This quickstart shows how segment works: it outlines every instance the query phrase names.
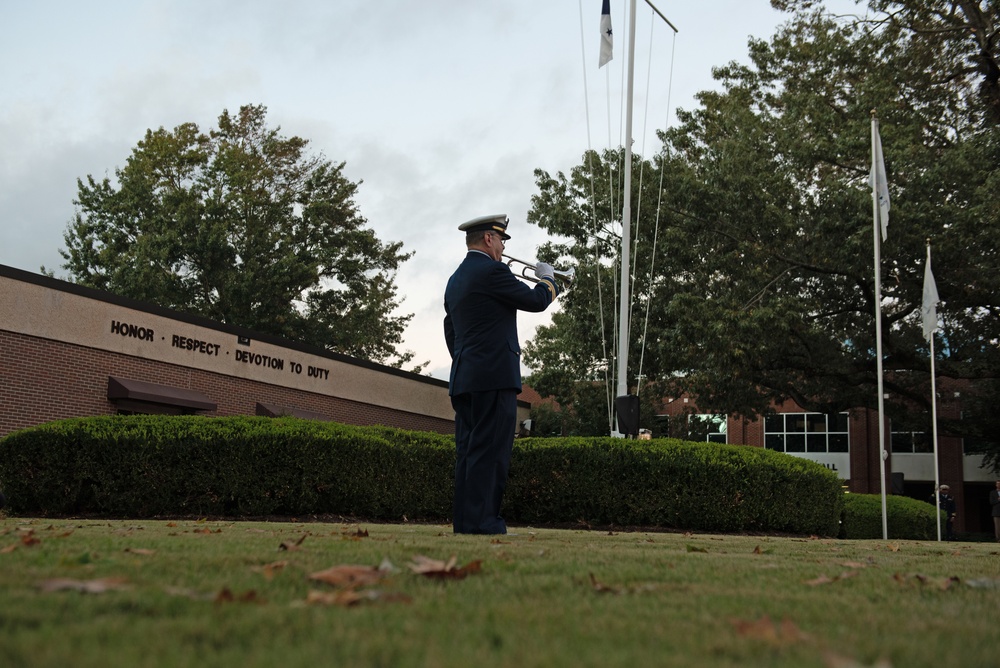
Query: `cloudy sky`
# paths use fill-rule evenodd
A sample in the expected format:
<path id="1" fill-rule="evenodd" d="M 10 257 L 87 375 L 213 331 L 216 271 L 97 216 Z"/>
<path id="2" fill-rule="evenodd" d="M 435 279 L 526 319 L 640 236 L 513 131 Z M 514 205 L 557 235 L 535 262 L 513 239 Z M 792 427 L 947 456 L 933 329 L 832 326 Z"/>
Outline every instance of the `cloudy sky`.
<path id="1" fill-rule="evenodd" d="M 4 2 L 0 17 L 0 264 L 37 272 L 42 265 L 62 278 L 63 233 L 73 214 L 77 178 L 115 176 L 147 129 L 194 122 L 207 132 L 221 113 L 248 104 L 265 104 L 270 127 L 310 140 L 312 150 L 346 166 L 346 177 L 362 183 L 356 203 L 382 241 L 400 241 L 415 254 L 396 277 L 404 297 L 400 312 L 414 314 L 402 348 L 416 352 L 415 362 L 430 361 L 424 372 L 446 379 L 449 360 L 442 334 L 442 296 L 447 277 L 465 253 L 458 224 L 483 214 L 506 213 L 511 218 L 508 252 L 530 260 L 545 235 L 524 221 L 535 189 L 533 170 L 569 171 L 587 149 L 621 145 L 626 25 L 624 0 L 612 0 L 615 59 L 598 69 L 600 0 L 281 0 L 102 0 L 95 2 L 52 0 L 44 2 Z M 709 3 L 653 0 L 678 29 L 677 35 L 638 0 L 634 122 L 635 151 L 646 156 L 660 150 L 653 131 L 675 121 L 673 109 L 695 107 L 694 93 L 716 87 L 710 69 L 733 60 L 746 62 L 748 37 L 768 38 L 787 17 L 771 8 L 768 0 L 719 0 Z M 518 319 L 523 342 L 549 315 L 523 314 Z M 851 0 L 839 0 L 827 6 L 853 7 Z"/>

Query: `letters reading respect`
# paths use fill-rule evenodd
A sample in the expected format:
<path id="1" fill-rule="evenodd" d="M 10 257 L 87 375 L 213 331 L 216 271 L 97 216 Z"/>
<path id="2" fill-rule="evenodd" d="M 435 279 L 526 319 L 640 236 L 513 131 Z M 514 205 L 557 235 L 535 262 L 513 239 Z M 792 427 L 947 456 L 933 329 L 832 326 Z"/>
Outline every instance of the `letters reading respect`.
<path id="1" fill-rule="evenodd" d="M 220 345 L 186 337 L 177 335 L 172 335 L 172 346 L 175 348 L 190 350 L 214 356 L 219 356 Z"/>

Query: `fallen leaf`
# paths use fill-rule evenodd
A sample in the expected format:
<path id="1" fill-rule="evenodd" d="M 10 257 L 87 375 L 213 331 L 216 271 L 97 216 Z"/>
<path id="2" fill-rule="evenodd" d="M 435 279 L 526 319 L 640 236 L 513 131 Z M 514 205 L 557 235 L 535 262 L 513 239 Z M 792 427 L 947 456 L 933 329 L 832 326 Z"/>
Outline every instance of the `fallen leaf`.
<path id="1" fill-rule="evenodd" d="M 761 640 L 773 645 L 784 645 L 809 639 L 808 635 L 804 633 L 790 619 L 784 618 L 777 626 L 767 614 L 755 620 L 729 619 L 737 634 L 743 637 Z"/>
<path id="2" fill-rule="evenodd" d="M 359 591 L 351 589 L 329 592 L 324 592 L 312 590 L 307 594 L 306 604 L 335 605 L 346 607 L 351 607 L 363 602 L 399 602 L 408 603 L 412 602 L 412 598 L 406 594 L 395 592 L 387 592 L 379 590 L 371 590 Z"/>
<path id="3" fill-rule="evenodd" d="M 276 572 L 284 569 L 288 564 L 288 560 L 283 560 L 281 561 L 277 561 L 258 567 L 254 567 L 252 570 L 256 572 L 261 572 L 268 581 L 272 580 Z"/>
<path id="4" fill-rule="evenodd" d="M 265 603 L 266 601 L 258 596 L 255 590 L 250 590 L 239 595 L 235 595 L 228 587 L 225 587 L 217 593 L 214 599 L 214 603 L 227 603 L 231 602 L 246 603 Z"/>
<path id="5" fill-rule="evenodd" d="M 468 575 L 481 572 L 481 560 L 474 561 L 460 568 L 457 567 L 457 558 L 454 554 L 447 562 L 431 559 L 422 555 L 418 555 L 413 558 L 409 567 L 414 573 L 444 579 L 463 579 Z"/>
<path id="6" fill-rule="evenodd" d="M 382 578 L 386 576 L 386 572 L 374 567 L 353 565 L 340 565 L 310 574 L 307 578 L 336 587 L 349 588 L 362 587 L 379 582 Z"/>
<path id="7" fill-rule="evenodd" d="M 288 541 L 282 542 L 279 546 L 279 550 L 291 551 L 295 551 L 301 549 L 301 545 L 309 534 L 303 534 L 298 540 L 294 542 Z"/>
<path id="8" fill-rule="evenodd" d="M 125 548 L 124 552 L 144 556 L 150 556 L 155 554 L 155 550 L 150 549 L 138 548 Z"/>
<path id="9" fill-rule="evenodd" d="M 840 574 L 832 578 L 825 575 L 821 575 L 814 579 L 805 582 L 806 585 L 814 586 L 833 583 L 838 581 L 855 577 L 858 573 L 858 571 L 845 571 Z"/>
<path id="10" fill-rule="evenodd" d="M 352 532 L 343 532 L 342 535 L 343 538 L 353 540 L 358 540 L 369 537 L 369 532 L 365 529 L 358 528 Z"/>
<path id="11" fill-rule="evenodd" d="M 39 583 L 39 588 L 44 592 L 51 592 L 67 590 L 78 591 L 82 593 L 89 593 L 98 594 L 110 591 L 128 589 L 127 578 L 115 577 L 89 580 L 80 580 L 61 578 L 45 580 Z"/>
<path id="12" fill-rule="evenodd" d="M 593 573 L 590 573 L 590 578 L 592 586 L 594 590 L 600 593 L 610 593 L 617 594 L 620 590 L 616 588 L 602 583 L 597 580 Z"/>
<path id="13" fill-rule="evenodd" d="M 7 554 L 12 552 L 17 549 L 18 545 L 16 543 L 7 546 L 1 549 L 0 550 L 0 554 Z"/>

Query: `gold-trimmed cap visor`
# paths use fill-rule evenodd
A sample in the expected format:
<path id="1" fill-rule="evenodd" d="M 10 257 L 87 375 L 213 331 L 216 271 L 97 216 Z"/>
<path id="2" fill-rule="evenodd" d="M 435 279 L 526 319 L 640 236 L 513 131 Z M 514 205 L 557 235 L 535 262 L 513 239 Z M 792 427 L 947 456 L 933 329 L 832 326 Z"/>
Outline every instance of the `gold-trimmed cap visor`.
<path id="1" fill-rule="evenodd" d="M 509 220 L 506 214 L 497 214 L 478 217 L 466 222 L 459 226 L 459 230 L 464 232 L 487 231 L 493 231 L 498 233 L 505 241 L 511 238 L 506 232 Z"/>

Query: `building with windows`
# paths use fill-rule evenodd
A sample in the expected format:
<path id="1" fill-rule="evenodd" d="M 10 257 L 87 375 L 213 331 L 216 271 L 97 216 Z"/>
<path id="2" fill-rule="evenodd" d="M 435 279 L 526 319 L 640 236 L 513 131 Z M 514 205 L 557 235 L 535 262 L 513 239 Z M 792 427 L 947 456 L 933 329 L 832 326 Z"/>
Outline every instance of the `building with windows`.
<path id="1" fill-rule="evenodd" d="M 874 410 L 858 409 L 831 415 L 809 412 L 790 401 L 774 407 L 775 413 L 754 421 L 701 411 L 688 398 L 666 398 L 662 411 L 662 416 L 676 418 L 685 414 L 699 423 L 692 431 L 714 442 L 762 447 L 815 461 L 837 473 L 848 490 L 855 493 L 881 494 L 882 489 L 878 416 Z M 988 497 L 989 491 L 995 488 L 996 475 L 984 468 L 982 454 L 965 454 L 963 439 L 938 435 L 938 462 L 940 483 L 950 486 L 959 508 L 955 531 L 992 534 L 993 526 Z M 898 494 L 933 503 L 935 477 L 933 443 L 929 434 L 904 430 L 895 431 L 887 419 L 884 431 L 888 445 L 885 486 L 886 493 Z M 940 417 L 960 418 L 961 391 L 939 392 L 938 412 Z"/>

